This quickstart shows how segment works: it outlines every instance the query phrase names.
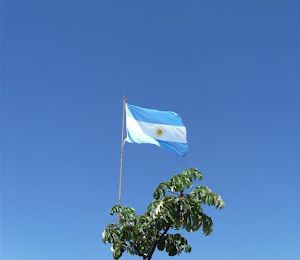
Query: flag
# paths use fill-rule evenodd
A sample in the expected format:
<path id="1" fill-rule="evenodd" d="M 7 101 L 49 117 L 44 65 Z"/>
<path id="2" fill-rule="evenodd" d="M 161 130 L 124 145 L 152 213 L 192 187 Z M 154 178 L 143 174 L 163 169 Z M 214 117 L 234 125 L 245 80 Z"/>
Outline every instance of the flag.
<path id="1" fill-rule="evenodd" d="M 185 156 L 188 150 L 187 140 L 186 135 L 186 129 L 181 118 L 175 112 L 167 111 L 160 111 L 152 109 L 143 108 L 126 103 L 125 105 L 126 115 L 126 128 L 127 136 L 125 141 L 131 143 L 146 143 L 153 144 L 158 146 L 163 147 L 176 153 L 182 156 Z"/>

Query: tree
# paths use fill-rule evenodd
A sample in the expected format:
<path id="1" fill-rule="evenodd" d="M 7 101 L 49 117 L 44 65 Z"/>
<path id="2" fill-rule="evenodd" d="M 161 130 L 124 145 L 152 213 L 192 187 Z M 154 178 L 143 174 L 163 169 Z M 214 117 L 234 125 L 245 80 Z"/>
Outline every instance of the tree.
<path id="1" fill-rule="evenodd" d="M 114 259 L 119 259 L 126 250 L 130 254 L 139 256 L 146 260 L 150 260 L 156 248 L 161 251 L 166 251 L 171 256 L 178 255 L 183 252 L 190 253 L 191 247 L 183 236 L 175 231 L 183 229 L 189 232 L 198 231 L 201 227 L 205 236 L 209 235 L 212 231 L 213 226 L 213 222 L 211 218 L 203 212 L 202 205 L 205 204 L 220 209 L 224 207 L 224 203 L 222 199 L 218 194 L 214 193 L 206 186 L 197 186 L 192 189 L 193 183 L 202 180 L 203 176 L 196 168 L 190 168 L 172 177 L 169 181 L 160 183 L 154 191 L 153 195 L 154 199 L 149 205 L 146 211 L 143 215 L 137 215 L 134 209 L 129 207 L 122 207 L 118 205 L 113 206 L 110 212 L 110 215 L 119 214 L 119 224 L 108 224 L 103 233 L 103 242 L 112 244 L 111 248 Z M 168 233 L 174 229 L 174 233 Z"/>

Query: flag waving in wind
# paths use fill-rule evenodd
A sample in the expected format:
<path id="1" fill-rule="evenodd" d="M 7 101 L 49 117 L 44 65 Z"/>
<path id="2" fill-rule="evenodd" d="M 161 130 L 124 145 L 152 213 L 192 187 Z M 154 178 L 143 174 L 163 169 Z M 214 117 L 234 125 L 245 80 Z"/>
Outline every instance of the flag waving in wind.
<path id="1" fill-rule="evenodd" d="M 148 143 L 163 147 L 172 151 L 182 156 L 185 156 L 188 150 L 187 140 L 186 135 L 186 129 L 180 117 L 175 112 L 167 111 L 160 111 L 152 109 L 148 109 L 139 107 L 126 103 L 125 107 L 126 111 L 126 128 L 127 136 L 125 140 L 130 143 Z"/>

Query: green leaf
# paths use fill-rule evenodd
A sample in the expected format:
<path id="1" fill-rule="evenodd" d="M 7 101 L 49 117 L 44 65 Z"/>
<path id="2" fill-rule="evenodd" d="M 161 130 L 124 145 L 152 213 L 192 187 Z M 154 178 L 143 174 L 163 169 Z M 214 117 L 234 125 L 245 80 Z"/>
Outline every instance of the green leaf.
<path id="1" fill-rule="evenodd" d="M 192 252 L 191 251 L 191 248 L 188 244 L 185 248 L 185 252 L 188 253 Z"/>
<path id="2" fill-rule="evenodd" d="M 155 200 L 159 199 L 159 194 L 157 189 L 156 188 L 153 194 L 154 199 L 157 199 Z"/>
<path id="3" fill-rule="evenodd" d="M 178 252 L 176 246 L 173 245 L 170 249 L 169 252 L 169 256 L 175 256 Z"/>
<path id="4" fill-rule="evenodd" d="M 160 239 L 157 246 L 160 251 L 163 251 L 165 248 L 165 243 L 166 241 L 164 237 Z"/>

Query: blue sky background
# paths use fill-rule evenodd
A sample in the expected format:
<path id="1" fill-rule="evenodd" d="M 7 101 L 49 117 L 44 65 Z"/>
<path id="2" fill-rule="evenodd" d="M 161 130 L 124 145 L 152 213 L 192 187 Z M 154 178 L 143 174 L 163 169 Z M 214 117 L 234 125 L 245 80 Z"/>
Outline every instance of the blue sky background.
<path id="1" fill-rule="evenodd" d="M 204 238 L 201 233 L 186 234 L 192 247 L 192 254 L 182 255 L 177 259 L 236 260 L 283 260 L 300 258 L 300 190 L 300 9 L 299 1 L 179 1 L 175 0 L 153 1 L 134 1 L 68 0 L 40 1 L 2 0 L 1 5 L 1 118 L 1 256 L 1 260 L 52 260 L 111 259 L 110 247 L 101 243 L 101 233 L 106 224 L 117 220 L 108 214 L 109 208 L 117 202 L 121 124 L 121 98 L 126 93 L 129 103 L 150 108 L 175 111 L 181 115 L 188 129 L 190 152 L 185 158 L 151 145 L 125 144 L 123 204 L 135 207 L 141 214 L 152 197 L 152 192 L 155 185 L 188 167 L 198 167 L 204 174 L 203 183 L 222 195 L 227 207 L 223 211 L 208 210 L 215 222 L 213 235 Z M 166 254 L 156 253 L 154 259 L 168 259 Z M 136 259 L 125 254 L 124 259 Z"/>

